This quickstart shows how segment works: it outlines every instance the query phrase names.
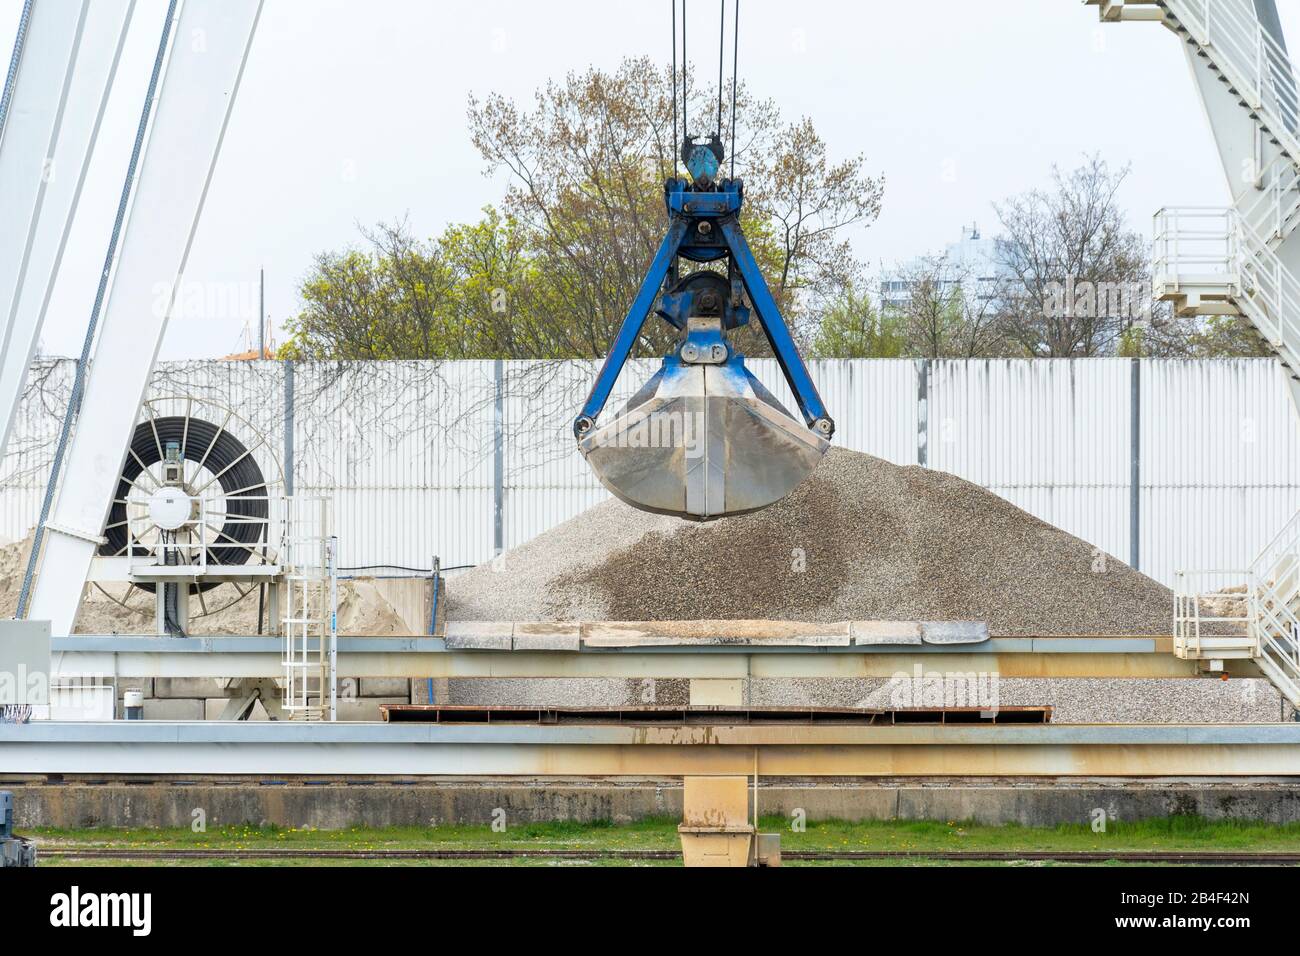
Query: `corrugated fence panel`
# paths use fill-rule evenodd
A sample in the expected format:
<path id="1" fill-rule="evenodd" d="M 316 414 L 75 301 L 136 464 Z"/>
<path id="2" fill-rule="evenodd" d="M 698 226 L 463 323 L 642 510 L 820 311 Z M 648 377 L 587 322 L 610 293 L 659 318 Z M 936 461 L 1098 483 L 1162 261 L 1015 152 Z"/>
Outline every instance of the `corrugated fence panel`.
<path id="1" fill-rule="evenodd" d="M 1144 571 L 1168 583 L 1178 569 L 1244 569 L 1300 506 L 1300 437 L 1282 369 L 1272 360 L 1227 360 L 1210 362 L 1182 361 L 1144 361 L 1142 372 L 1142 461 L 1141 534 Z"/>
<path id="2" fill-rule="evenodd" d="M 434 363 L 430 362 L 356 363 L 298 364 L 295 375 L 295 492 L 302 494 L 328 494 L 336 491 L 335 527 L 340 539 L 340 563 L 348 567 L 388 564 L 427 569 L 432 555 L 442 555 L 447 563 L 479 563 L 492 557 L 493 460 L 492 455 L 494 383 L 492 362 Z"/>
<path id="3" fill-rule="evenodd" d="M 809 362 L 809 371 L 825 404 L 836 424 L 835 444 L 904 465 L 916 463 L 918 438 L 918 369 L 914 362 L 895 360 L 822 360 Z M 746 360 L 750 370 L 796 418 L 800 418 L 799 411 L 778 364 L 772 359 Z"/>
<path id="4" fill-rule="evenodd" d="M 600 368 L 596 362 L 513 361 L 503 363 L 504 386 L 503 483 L 503 547 L 510 549 L 579 514 L 610 496 L 587 466 L 577 448 L 571 425 Z M 617 411 L 658 368 L 658 361 L 635 360 L 627 364 L 607 405 L 607 414 Z"/>
<path id="5" fill-rule="evenodd" d="M 1080 537 L 1126 562 L 1129 557 L 1130 423 L 1131 362 L 1125 360 L 1100 359 L 1083 362 L 1065 360 L 934 362 L 930 369 L 929 466 L 959 476 L 990 489 L 1046 521 Z"/>
<path id="6" fill-rule="evenodd" d="M 447 565 L 490 561 L 498 544 L 510 549 L 609 497 L 577 453 L 570 425 L 598 369 L 595 362 L 474 362 L 297 363 L 293 371 L 294 479 L 298 493 L 332 495 L 343 566 L 390 564 L 425 569 L 435 554 Z M 1123 560 L 1130 559 L 1132 361 L 1107 359 L 1080 361 L 987 361 L 835 360 L 810 363 L 812 375 L 837 424 L 836 444 L 907 465 L 917 462 L 920 431 L 925 432 L 929 465 L 974 481 Z M 1270 359 L 1204 362 L 1148 361 L 1140 363 L 1141 463 L 1141 569 L 1168 584 L 1179 567 L 1240 567 L 1248 562 L 1300 504 L 1300 439 L 1281 370 Z M 191 395 L 230 410 L 248 422 L 231 425 L 266 438 L 254 454 L 271 477 L 283 456 L 287 390 L 284 363 L 195 361 L 159 365 L 149 396 Z M 34 368 L 8 453 L 0 464 L 0 537 L 10 541 L 27 533 L 36 517 L 72 373 L 71 360 L 41 360 Z M 657 368 L 657 361 L 630 362 L 607 408 L 614 413 Z M 753 360 L 750 369 L 789 408 L 795 406 L 774 360 Z M 923 367 L 927 383 L 924 421 L 918 395 Z M 501 479 L 501 524 L 496 521 L 497 474 Z"/>

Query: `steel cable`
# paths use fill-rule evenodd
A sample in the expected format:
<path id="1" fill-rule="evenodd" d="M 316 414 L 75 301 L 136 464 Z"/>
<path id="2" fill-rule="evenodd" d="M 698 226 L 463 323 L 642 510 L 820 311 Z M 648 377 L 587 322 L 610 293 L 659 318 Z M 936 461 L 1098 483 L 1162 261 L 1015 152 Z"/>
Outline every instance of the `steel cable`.
<path id="1" fill-rule="evenodd" d="M 739 7 L 740 0 L 735 0 L 735 7 L 733 19 L 733 29 L 734 33 L 733 46 L 733 75 L 731 113 L 731 135 L 729 144 L 731 164 L 731 178 L 735 180 L 736 138 L 736 115 L 737 93 L 738 57 Z"/>
<path id="2" fill-rule="evenodd" d="M 719 47 L 719 71 L 717 105 L 717 120 L 715 134 L 720 141 L 722 129 L 723 99 L 723 85 L 725 54 L 725 8 L 726 0 L 720 0 L 720 24 Z"/>
<path id="3" fill-rule="evenodd" d="M 16 82 L 19 64 L 21 60 L 31 16 L 34 0 L 26 0 L 21 13 L 10 62 L 6 76 L 3 92 L 0 96 L 0 138 L 2 138 L 10 104 Z"/>
<path id="4" fill-rule="evenodd" d="M 672 10 L 672 105 L 673 127 L 671 147 L 672 151 L 674 168 L 674 180 L 678 175 L 678 162 L 681 145 L 677 140 L 679 131 L 678 122 L 678 95 L 677 72 L 677 0 L 671 0 Z"/>

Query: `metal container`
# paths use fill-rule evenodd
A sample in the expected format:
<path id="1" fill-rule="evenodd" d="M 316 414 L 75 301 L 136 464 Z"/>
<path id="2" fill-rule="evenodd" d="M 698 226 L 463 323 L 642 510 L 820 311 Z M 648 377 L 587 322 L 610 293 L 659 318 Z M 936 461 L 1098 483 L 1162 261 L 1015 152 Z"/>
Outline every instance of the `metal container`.
<path id="1" fill-rule="evenodd" d="M 124 720 L 143 720 L 143 692 L 137 689 L 125 691 L 123 697 Z"/>

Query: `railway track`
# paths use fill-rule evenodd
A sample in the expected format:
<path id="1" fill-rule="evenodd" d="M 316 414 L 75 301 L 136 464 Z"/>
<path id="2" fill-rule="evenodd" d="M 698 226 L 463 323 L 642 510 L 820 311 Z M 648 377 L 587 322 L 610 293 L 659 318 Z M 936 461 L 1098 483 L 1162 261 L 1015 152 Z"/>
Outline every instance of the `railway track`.
<path id="1" fill-rule="evenodd" d="M 281 860 L 496 861 L 531 859 L 566 861 L 594 861 L 609 860 L 633 862 L 674 861 L 682 859 L 679 850 L 617 850 L 500 848 L 494 849 L 268 849 L 53 847 L 39 849 L 41 858 L 66 861 L 99 859 L 104 860 L 173 862 L 190 860 L 255 861 Z M 855 851 L 813 851 L 783 851 L 783 860 L 791 862 L 916 862 L 925 861 L 951 863 L 1044 862 L 1083 864 L 1114 862 L 1137 864 L 1192 865 L 1289 866 L 1300 865 L 1300 853 L 1268 853 L 1184 851 L 912 851 L 881 850 Z"/>

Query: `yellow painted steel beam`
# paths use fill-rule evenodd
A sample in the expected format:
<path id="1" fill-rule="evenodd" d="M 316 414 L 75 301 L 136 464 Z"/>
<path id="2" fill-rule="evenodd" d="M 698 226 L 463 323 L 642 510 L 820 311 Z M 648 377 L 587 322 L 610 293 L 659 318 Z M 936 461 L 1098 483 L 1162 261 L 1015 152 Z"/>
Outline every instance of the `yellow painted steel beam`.
<path id="1" fill-rule="evenodd" d="M 279 775 L 625 777 L 732 774 L 796 777 L 1234 777 L 1300 777 L 1300 725 L 1034 725 L 1014 726 L 734 724 L 669 726 L 499 724 L 488 725 L 246 724 L 118 722 L 105 724 L 31 724 L 19 727 L 0 725 L 0 767 L 13 774 L 86 773 L 175 775 L 264 774 Z"/>
<path id="2" fill-rule="evenodd" d="M 427 769 L 422 755 L 415 754 L 408 773 L 443 773 L 450 758 L 483 774 L 555 776 L 669 776 L 699 774 L 754 774 L 756 765 L 761 776 L 824 777 L 993 776 L 1093 777 L 1300 776 L 1300 747 L 1285 745 L 1244 747 L 1192 746 L 1071 745 L 1007 747 L 975 744 L 943 746 L 866 744 L 853 746 L 593 746 L 510 747 L 501 752 L 490 748 L 429 756 Z"/>
<path id="3" fill-rule="evenodd" d="M 298 774 L 423 776 L 630 777 L 758 773 L 763 776 L 816 777 L 1230 777 L 1235 776 L 1300 777 L 1300 746 L 1283 744 L 1238 746 L 1198 745 L 1043 744 L 1012 746 L 994 744 L 893 744 L 877 742 L 833 745 L 725 744 L 569 744 L 311 745 L 295 744 L 102 746 L 88 749 L 49 746 L 18 753 L 14 747 L 0 747 L 11 773 Z"/>
<path id="4" fill-rule="evenodd" d="M 1192 678 L 1204 676 L 1201 663 L 1181 660 L 1168 653 L 1019 653 L 827 653 L 819 651 L 778 653 L 691 653 L 623 651 L 619 653 L 486 651 L 440 652 L 361 652 L 339 653 L 339 677 L 450 678 L 718 678 L 890 678 L 901 674 L 911 676 L 919 665 L 925 673 L 996 674 L 1003 678 Z M 280 677 L 284 673 L 277 653 L 222 653 L 218 654 L 86 651 L 54 653 L 54 676 L 107 675 L 125 678 L 172 677 Z M 1252 661 L 1225 661 L 1230 677 L 1261 677 Z"/>

